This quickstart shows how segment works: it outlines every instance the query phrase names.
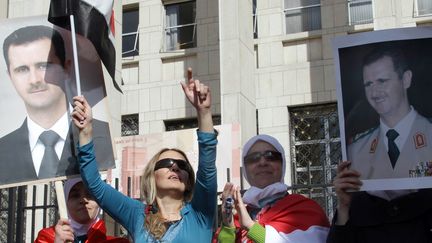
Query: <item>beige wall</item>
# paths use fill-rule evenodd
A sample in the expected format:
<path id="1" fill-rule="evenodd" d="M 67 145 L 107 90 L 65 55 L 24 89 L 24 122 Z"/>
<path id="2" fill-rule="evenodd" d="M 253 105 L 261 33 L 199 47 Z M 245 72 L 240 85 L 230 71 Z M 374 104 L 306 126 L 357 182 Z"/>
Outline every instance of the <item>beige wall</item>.
<path id="1" fill-rule="evenodd" d="M 252 7 L 252 1 L 221 1 L 219 6 L 220 38 L 221 91 L 222 107 L 222 123 L 239 123 L 242 131 L 241 136 L 241 144 L 243 144 L 247 139 L 256 134 L 256 114 L 254 73 L 255 68 L 253 42 L 252 21 L 252 17 L 251 13 Z"/>
<path id="2" fill-rule="evenodd" d="M 127 1 L 128 6 L 139 5 L 140 18 L 139 23 L 139 56 L 123 59 L 123 79 L 125 83 L 123 87 L 124 93 L 122 97 L 122 114 L 138 113 L 140 134 L 163 132 L 165 129 L 163 121 L 169 119 L 176 119 L 196 116 L 192 108 L 185 99 L 179 83 L 184 80 L 185 69 L 192 66 L 194 77 L 211 86 L 213 97 L 213 114 L 220 114 L 219 63 L 218 24 L 218 14 L 217 1 L 211 0 L 204 0 L 196 2 L 197 24 L 197 47 L 192 49 L 164 52 L 164 39 L 163 30 L 165 15 L 165 11 L 162 1 Z"/>
<path id="3" fill-rule="evenodd" d="M 293 106 L 331 102 L 336 102 L 336 86 L 332 54 L 331 40 L 336 36 L 349 34 L 361 31 L 367 31 L 390 28 L 415 26 L 421 23 L 431 22 L 432 17 L 413 18 L 414 0 L 373 0 L 374 23 L 354 26 L 348 26 L 347 0 L 331 0 L 321 1 L 321 19 L 322 29 L 313 31 L 290 34 L 285 34 L 285 22 L 283 1 L 259 1 L 257 6 L 259 39 L 255 39 L 258 67 L 255 71 L 256 99 L 256 106 L 258 110 L 258 121 L 260 133 L 270 134 L 278 138 L 287 150 L 289 157 L 289 107 Z M 285 181 L 289 183 L 291 174 L 287 166 L 287 176 Z"/>

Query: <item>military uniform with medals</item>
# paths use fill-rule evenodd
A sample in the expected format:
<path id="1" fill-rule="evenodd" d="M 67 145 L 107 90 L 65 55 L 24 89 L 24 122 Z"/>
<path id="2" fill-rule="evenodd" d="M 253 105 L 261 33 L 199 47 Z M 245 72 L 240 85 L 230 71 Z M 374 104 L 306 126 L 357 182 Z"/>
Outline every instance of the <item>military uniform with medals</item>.
<path id="1" fill-rule="evenodd" d="M 351 168 L 361 173 L 361 179 L 401 178 L 410 177 L 410 172 L 416 169 L 420 165 L 432 161 L 432 122 L 414 111 L 415 113 L 415 118 L 410 129 L 408 136 L 402 148 L 399 148 L 400 154 L 393 169 L 389 158 L 387 146 L 384 141 L 386 137 L 381 135 L 380 127 L 370 129 L 363 133 L 358 135 L 354 138 L 353 143 L 348 146 L 348 158 L 352 163 Z"/>

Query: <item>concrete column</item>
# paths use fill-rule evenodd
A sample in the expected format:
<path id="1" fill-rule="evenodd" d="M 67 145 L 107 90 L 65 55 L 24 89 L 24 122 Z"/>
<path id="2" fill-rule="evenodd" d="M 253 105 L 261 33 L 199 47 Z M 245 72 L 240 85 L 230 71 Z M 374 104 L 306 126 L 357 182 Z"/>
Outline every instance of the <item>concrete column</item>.
<path id="1" fill-rule="evenodd" d="M 8 17 L 8 15 L 9 1 L 0 1 L 0 19 L 4 19 Z"/>
<path id="2" fill-rule="evenodd" d="M 241 144 L 243 144 L 247 139 L 256 134 L 256 116 L 254 71 L 255 69 L 252 21 L 252 1 L 233 1 L 219 0 L 219 16 L 220 60 L 221 104 L 222 123 L 239 123 L 241 126 Z"/>

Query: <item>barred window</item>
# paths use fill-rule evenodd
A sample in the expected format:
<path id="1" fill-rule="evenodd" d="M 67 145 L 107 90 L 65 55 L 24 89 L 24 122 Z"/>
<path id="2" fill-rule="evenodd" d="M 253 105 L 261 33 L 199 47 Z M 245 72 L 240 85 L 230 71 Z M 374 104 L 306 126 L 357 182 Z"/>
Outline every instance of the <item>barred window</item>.
<path id="1" fill-rule="evenodd" d="M 349 0 L 348 3 L 349 23 L 350 25 L 363 24 L 372 23 L 373 21 L 373 17 L 372 0 Z"/>
<path id="2" fill-rule="evenodd" d="M 127 115 L 123 115 L 121 119 L 122 119 L 121 126 L 121 135 L 123 136 L 127 136 L 138 135 L 139 133 L 139 115 L 137 114 L 131 114 Z"/>
<path id="3" fill-rule="evenodd" d="M 331 185 L 332 180 L 336 173 L 337 165 L 341 159 L 341 151 L 337 109 L 336 104 L 327 104 L 325 105 L 320 105 L 297 107 L 289 108 L 290 122 L 290 132 L 293 192 L 302 194 L 318 202 L 330 217 L 334 214 L 336 198 Z"/>
<path id="4" fill-rule="evenodd" d="M 196 128 L 198 127 L 198 120 L 195 118 L 182 118 L 184 119 L 179 119 L 165 120 L 164 122 L 166 131 L 171 131 L 187 129 Z M 211 118 L 213 119 L 213 124 L 216 125 L 220 125 L 221 123 L 221 116 L 219 115 L 215 115 Z"/>
<path id="5" fill-rule="evenodd" d="M 284 0 L 284 8 L 286 30 L 286 34 L 301 32 L 305 31 L 309 31 L 321 29 L 321 7 L 320 0 Z"/>

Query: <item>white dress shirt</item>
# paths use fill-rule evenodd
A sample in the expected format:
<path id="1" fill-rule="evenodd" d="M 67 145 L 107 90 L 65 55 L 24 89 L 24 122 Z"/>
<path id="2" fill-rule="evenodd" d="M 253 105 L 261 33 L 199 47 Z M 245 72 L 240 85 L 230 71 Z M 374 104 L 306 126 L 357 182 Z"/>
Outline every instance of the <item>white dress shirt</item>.
<path id="1" fill-rule="evenodd" d="M 55 150 L 58 157 L 60 160 L 62 153 L 63 149 L 66 138 L 67 138 L 71 120 L 69 118 L 68 112 L 65 112 L 63 116 L 49 129 L 45 129 L 40 126 L 33 121 L 30 117 L 27 117 L 27 123 L 29 134 L 29 142 L 33 160 L 33 164 L 36 172 L 39 176 L 39 171 L 43 156 L 44 155 L 45 147 L 39 139 L 39 137 L 44 131 L 51 130 L 57 133 L 60 137 L 55 146 Z"/>

